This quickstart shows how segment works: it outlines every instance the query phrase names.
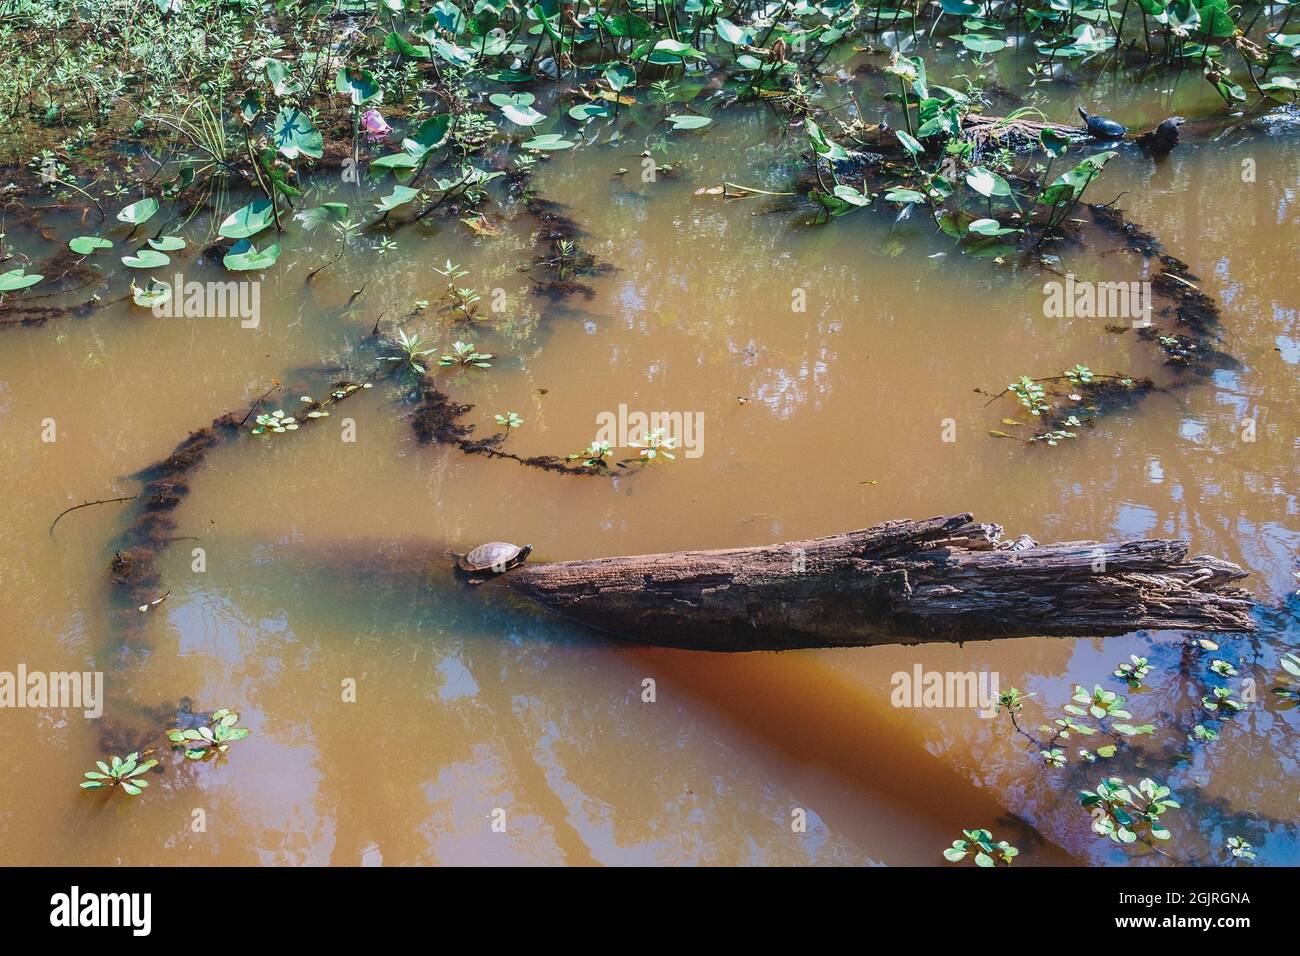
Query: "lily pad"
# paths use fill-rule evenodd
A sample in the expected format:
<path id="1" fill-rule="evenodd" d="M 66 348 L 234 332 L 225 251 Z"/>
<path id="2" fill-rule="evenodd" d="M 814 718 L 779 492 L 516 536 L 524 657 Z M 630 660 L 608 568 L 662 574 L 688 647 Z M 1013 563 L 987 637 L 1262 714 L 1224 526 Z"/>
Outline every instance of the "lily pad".
<path id="1" fill-rule="evenodd" d="M 186 245 L 185 239 L 178 236 L 165 235 L 148 239 L 149 245 L 154 249 L 163 252 L 176 251 L 184 249 Z"/>
<path id="2" fill-rule="evenodd" d="M 159 208 L 159 203 L 157 199 L 150 197 L 138 201 L 125 207 L 117 213 L 117 220 L 133 225 L 140 225 L 152 218 L 157 212 Z"/>
<path id="3" fill-rule="evenodd" d="M 274 221 L 274 211 L 272 203 L 269 199 L 263 198 L 254 201 L 228 216 L 220 225 L 218 233 L 222 237 L 234 239 L 243 239 L 255 235 L 271 225 Z"/>
<path id="4" fill-rule="evenodd" d="M 339 69 L 335 79 L 335 88 L 337 92 L 347 95 L 354 107 L 382 101 L 382 90 L 372 73 L 366 70 L 350 68 Z"/>
<path id="5" fill-rule="evenodd" d="M 275 264 L 280 254 L 280 246 L 278 242 L 273 243 L 259 251 L 250 240 L 245 238 L 235 243 L 223 258 L 223 266 L 232 271 L 250 271 L 266 269 Z"/>
<path id="6" fill-rule="evenodd" d="M 100 237 L 90 236 L 79 236 L 69 241 L 68 245 L 71 251 L 80 255 L 89 255 L 99 250 L 113 247 L 112 241 Z"/>
<path id="7" fill-rule="evenodd" d="M 41 281 L 45 277 L 37 274 L 27 274 L 23 268 L 10 271 L 0 274 L 0 293 L 19 290 L 32 286 Z"/>
<path id="8" fill-rule="evenodd" d="M 342 221 L 348 214 L 348 204 L 337 202 L 326 202 L 320 206 L 298 211 L 294 217 L 296 221 L 300 222 L 305 230 L 309 231 L 325 223 Z"/>
<path id="9" fill-rule="evenodd" d="M 568 149 L 574 146 L 573 142 L 565 140 L 560 134 L 550 133 L 530 138 L 521 144 L 523 148 L 547 151 Z"/>
<path id="10" fill-rule="evenodd" d="M 701 128 L 711 123 L 711 117 L 690 114 L 676 114 L 665 117 L 666 121 L 672 124 L 673 129 L 680 130 L 691 130 Z"/>
<path id="11" fill-rule="evenodd" d="M 148 248 L 140 248 L 135 255 L 121 256 L 121 262 L 129 268 L 138 269 L 153 269 L 168 265 L 171 258 L 162 252 Z"/>
<path id="12" fill-rule="evenodd" d="M 285 108 L 278 112 L 272 124 L 271 133 L 277 149 L 286 159 L 294 160 L 301 156 L 319 159 L 323 154 L 323 137 L 305 113 L 295 108 Z"/>
<path id="13" fill-rule="evenodd" d="M 415 188 L 399 185 L 395 185 L 392 193 L 387 196 L 381 197 L 380 201 L 376 204 L 376 208 L 386 213 L 410 202 L 419 194 L 420 190 Z"/>

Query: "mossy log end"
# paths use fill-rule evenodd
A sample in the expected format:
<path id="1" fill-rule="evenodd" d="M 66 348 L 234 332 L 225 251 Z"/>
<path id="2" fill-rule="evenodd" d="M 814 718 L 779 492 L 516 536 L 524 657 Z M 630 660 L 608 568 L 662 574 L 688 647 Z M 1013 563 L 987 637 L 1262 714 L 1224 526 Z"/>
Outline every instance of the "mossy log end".
<path id="1" fill-rule="evenodd" d="M 1146 628 L 1234 632 L 1253 631 L 1250 594 L 1230 585 L 1248 575 L 1241 567 L 1213 557 L 1188 558 L 1186 541 L 1144 539 L 1107 544 L 1088 541 L 1038 545 L 1027 538 L 1002 543 L 1000 526 L 976 523 L 969 513 L 918 521 L 900 520 L 834 536 L 752 548 L 673 553 L 523 565 L 500 578 L 510 590 L 586 626 L 639 641 L 689 649 L 733 651 L 948 642 L 1027 636 L 1111 636 Z"/>

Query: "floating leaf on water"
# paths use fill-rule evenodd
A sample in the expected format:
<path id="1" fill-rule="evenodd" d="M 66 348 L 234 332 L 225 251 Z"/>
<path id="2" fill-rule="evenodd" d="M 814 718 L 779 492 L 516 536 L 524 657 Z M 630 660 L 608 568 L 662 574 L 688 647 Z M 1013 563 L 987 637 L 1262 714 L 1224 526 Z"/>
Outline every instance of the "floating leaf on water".
<path id="1" fill-rule="evenodd" d="M 387 196 L 381 197 L 380 201 L 376 204 L 376 208 L 386 213 L 410 202 L 419 194 L 420 190 L 402 185 L 395 185 L 392 193 Z"/>
<path id="2" fill-rule="evenodd" d="M 148 243 L 153 249 L 164 252 L 181 250 L 185 248 L 186 242 L 183 237 L 165 235 L 148 239 Z"/>
<path id="3" fill-rule="evenodd" d="M 156 214 L 159 208 L 159 203 L 157 199 L 149 197 L 130 204 L 117 213 L 117 220 L 133 225 L 139 225 L 146 222 Z"/>
<path id="4" fill-rule="evenodd" d="M 149 269 L 158 268 L 170 264 L 170 258 L 165 254 L 154 249 L 142 248 L 135 255 L 121 256 L 121 262 L 129 268 L 138 269 Z"/>
<path id="5" fill-rule="evenodd" d="M 534 137 L 525 141 L 521 144 L 523 148 L 547 151 L 568 149 L 574 146 L 573 142 L 565 140 L 560 134 L 551 133 Z"/>
<path id="6" fill-rule="evenodd" d="M 327 202 L 320 206 L 296 212 L 294 218 L 303 225 L 304 230 L 310 231 L 324 223 L 341 221 L 347 216 L 348 210 L 347 204 L 339 202 Z"/>
<path id="7" fill-rule="evenodd" d="M 134 303 L 138 306 L 146 308 L 153 308 L 167 303 L 172 298 L 172 289 L 167 285 L 150 278 L 148 285 L 142 288 L 132 282 L 130 288 Z"/>
<path id="8" fill-rule="evenodd" d="M 10 271 L 0 274 L 0 293 L 18 290 L 32 286 L 41 281 L 45 277 L 35 274 L 26 274 L 23 268 Z"/>
<path id="9" fill-rule="evenodd" d="M 239 239 L 250 238 L 270 226 L 274 221 L 274 208 L 270 199 L 262 198 L 256 200 L 233 213 L 222 222 L 217 233 L 224 238 Z"/>
<path id="10" fill-rule="evenodd" d="M 673 129 L 680 130 L 691 130 L 701 128 L 711 123 L 711 118 L 709 117 L 692 114 L 675 114 L 665 117 L 666 121 L 672 124 Z"/>
<path id="11" fill-rule="evenodd" d="M 452 116 L 448 113 L 441 113 L 422 121 L 410 135 L 402 141 L 402 149 L 418 158 L 423 158 L 426 154 L 442 145 L 446 140 L 452 125 Z"/>
<path id="12" fill-rule="evenodd" d="M 590 102 L 573 106 L 567 111 L 570 117 L 580 122 L 584 122 L 597 117 L 603 118 L 611 116 L 613 112 L 610 106 L 603 102 Z"/>
<path id="13" fill-rule="evenodd" d="M 249 239 L 245 238 L 235 243 L 223 258 L 223 266 L 232 271 L 249 271 L 265 269 L 275 264 L 280 254 L 280 246 L 277 241 L 259 251 Z"/>
<path id="14" fill-rule="evenodd" d="M 80 255 L 89 255 L 99 250 L 113 247 L 112 241 L 100 237 L 90 236 L 79 236 L 69 241 L 68 245 L 71 251 Z"/>

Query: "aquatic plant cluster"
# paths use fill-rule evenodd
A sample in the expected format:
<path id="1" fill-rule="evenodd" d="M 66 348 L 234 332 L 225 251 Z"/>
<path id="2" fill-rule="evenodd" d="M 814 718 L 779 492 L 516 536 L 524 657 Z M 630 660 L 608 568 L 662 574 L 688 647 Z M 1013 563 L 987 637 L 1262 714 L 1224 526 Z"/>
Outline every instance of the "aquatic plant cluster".
<path id="1" fill-rule="evenodd" d="M 209 714 L 194 714 L 185 702 L 175 714 L 176 727 L 166 731 L 167 740 L 190 761 L 210 761 L 225 756 L 233 743 L 246 738 L 251 731 L 237 725 L 241 715 L 223 707 Z M 144 775 L 160 766 L 160 759 L 147 756 L 157 751 L 153 746 L 134 752 L 123 758 L 112 754 L 107 762 L 101 760 L 96 762 L 98 770 L 85 772 L 80 787 L 86 790 L 120 790 L 130 796 L 139 796 L 150 785 Z"/>

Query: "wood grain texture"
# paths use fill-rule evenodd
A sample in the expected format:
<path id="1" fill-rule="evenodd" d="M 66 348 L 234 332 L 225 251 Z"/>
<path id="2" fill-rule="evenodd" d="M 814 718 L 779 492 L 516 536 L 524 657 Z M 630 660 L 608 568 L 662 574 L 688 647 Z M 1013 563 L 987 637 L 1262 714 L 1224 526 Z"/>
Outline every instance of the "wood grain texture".
<path id="1" fill-rule="evenodd" d="M 898 520 L 839 535 L 753 548 L 683 552 L 524 565 L 497 579 L 512 591 L 583 625 L 638 641 L 690 649 L 732 651 L 947 642 L 1027 636 L 1110 636 L 1148 628 L 1233 632 L 1253 630 L 1251 595 L 1231 585 L 1248 573 L 1225 560 L 1202 556 L 1189 559 L 1186 541 L 1146 539 L 1104 544 L 1085 541 L 1038 545 L 1026 538 L 1004 543 L 999 525 L 976 523 L 969 513 L 916 521 Z"/>

